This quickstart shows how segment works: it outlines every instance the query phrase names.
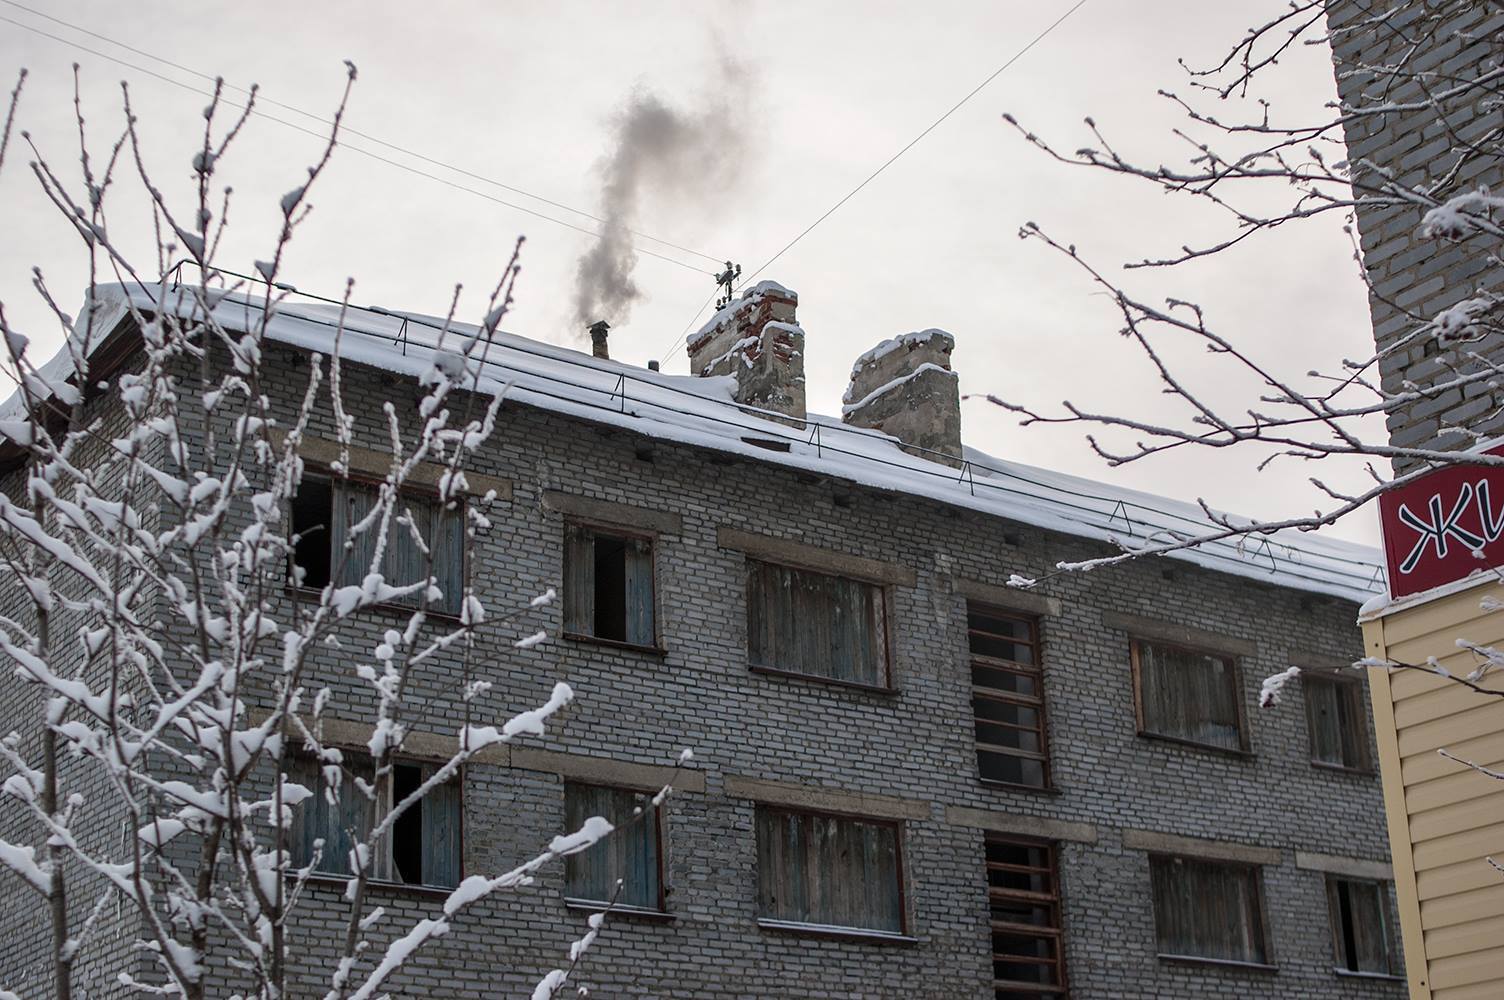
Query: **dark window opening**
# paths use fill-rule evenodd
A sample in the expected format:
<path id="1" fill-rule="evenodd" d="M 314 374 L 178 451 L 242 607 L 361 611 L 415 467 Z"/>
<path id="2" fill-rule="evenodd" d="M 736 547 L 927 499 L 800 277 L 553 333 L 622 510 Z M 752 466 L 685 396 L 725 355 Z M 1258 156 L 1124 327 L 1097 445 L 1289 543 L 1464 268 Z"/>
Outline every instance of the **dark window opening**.
<path id="1" fill-rule="evenodd" d="M 368 516 L 377 503 L 378 487 L 366 483 L 335 481 L 323 476 L 304 476 L 291 503 L 292 531 L 300 537 L 294 548 L 295 570 L 293 584 L 311 588 L 357 585 L 372 571 L 378 533 L 375 526 L 354 535 L 351 530 Z M 417 584 L 429 576 L 436 579 L 441 596 L 427 600 L 428 610 L 457 615 L 463 594 L 464 558 L 464 505 L 456 503 L 453 509 L 442 509 L 434 496 L 402 493 L 392 513 L 380 564 L 374 567 L 391 587 Z M 408 594 L 391 598 L 390 603 L 415 608 L 425 597 L 421 587 Z M 413 536 L 414 527 L 430 553 L 426 556 Z"/>
<path id="2" fill-rule="evenodd" d="M 298 757 L 289 762 L 288 779 L 314 793 L 295 809 L 290 844 L 295 866 L 314 864 L 316 872 L 333 875 L 352 875 L 351 852 L 355 844 L 367 841 L 372 814 L 378 817 L 418 789 L 434 772 L 433 766 L 401 762 L 394 764 L 387 788 L 377 796 L 376 808 L 357 786 L 356 779 L 369 784 L 373 774 L 370 757 L 347 752 L 337 789 L 325 780 L 324 769 L 311 757 Z M 448 888 L 459 884 L 461 872 L 462 791 L 459 777 L 434 786 L 394 822 L 384 842 L 385 851 L 375 861 L 373 877 L 380 881 Z"/>
<path id="3" fill-rule="evenodd" d="M 968 637 L 971 654 L 972 701 L 979 772 L 982 780 L 1039 788 L 1050 785 L 1047 738 L 1037 626 L 1034 619 L 968 604 Z"/>
<path id="4" fill-rule="evenodd" d="M 650 538 L 608 532 L 573 524 L 566 527 L 565 587 L 565 632 L 646 647 L 657 646 L 654 597 L 653 543 Z"/>
<path id="5" fill-rule="evenodd" d="M 294 555 L 295 565 L 302 570 L 301 581 L 294 579 L 295 583 L 305 587 L 322 588 L 329 583 L 331 568 L 331 529 L 333 498 L 331 484 L 327 480 L 305 477 L 299 484 L 291 503 L 292 531 L 298 536 Z"/>
<path id="6" fill-rule="evenodd" d="M 1384 884 L 1374 881 L 1328 877 L 1327 884 L 1336 966 L 1337 970 L 1360 974 L 1394 975 L 1394 967 Z"/>
<path id="7" fill-rule="evenodd" d="M 986 866 L 992 946 L 993 984 L 997 1000 L 1042 1000 L 1047 997 L 1058 1000 L 1067 996 L 1064 962 L 1062 917 L 1056 851 L 1051 844 L 988 835 L 986 843 Z"/>

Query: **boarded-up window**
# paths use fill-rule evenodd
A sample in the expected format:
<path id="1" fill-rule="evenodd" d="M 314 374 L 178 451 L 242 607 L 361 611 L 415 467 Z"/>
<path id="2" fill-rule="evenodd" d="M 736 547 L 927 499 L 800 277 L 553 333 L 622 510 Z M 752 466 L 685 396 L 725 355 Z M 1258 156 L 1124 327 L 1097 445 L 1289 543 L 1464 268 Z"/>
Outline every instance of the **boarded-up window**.
<path id="1" fill-rule="evenodd" d="M 1237 668 L 1232 658 L 1144 640 L 1133 640 L 1132 655 L 1138 689 L 1141 730 L 1146 733 L 1231 750 L 1247 749 L 1242 726 L 1241 691 Z"/>
<path id="2" fill-rule="evenodd" d="M 1381 882 L 1328 876 L 1327 883 L 1331 927 L 1333 932 L 1336 968 L 1340 971 L 1391 976 L 1394 972 L 1385 887 Z"/>
<path id="3" fill-rule="evenodd" d="M 794 811 L 759 805 L 756 817 L 758 856 L 760 919 L 766 923 L 812 928 L 853 929 L 902 934 L 905 926 L 898 830 L 896 823 Z"/>
<path id="4" fill-rule="evenodd" d="M 372 484 L 339 481 L 317 476 L 305 476 L 291 505 L 292 531 L 299 536 L 294 553 L 295 581 L 306 587 L 321 588 L 333 581 L 338 586 L 359 585 L 370 570 L 377 546 L 379 523 L 355 537 L 350 552 L 343 550 L 352 528 L 369 515 L 377 502 L 378 488 Z M 464 563 L 464 524 L 462 508 L 443 510 L 436 497 L 415 493 L 402 494 L 390 518 L 379 570 L 388 586 L 415 584 L 430 575 L 436 578 L 442 597 L 428 600 L 429 610 L 457 615 L 463 595 Z M 418 590 L 391 603 L 416 607 L 424 595 Z M 413 536 L 414 526 L 431 554 L 431 563 Z M 410 515 L 413 528 L 404 523 Z"/>
<path id="5" fill-rule="evenodd" d="M 1254 964 L 1268 964 L 1260 898 L 1258 870 L 1255 866 L 1177 857 L 1158 856 L 1150 858 L 1158 951 L 1162 955 Z"/>
<path id="6" fill-rule="evenodd" d="M 338 788 L 326 781 L 322 769 L 312 757 L 296 757 L 289 763 L 288 778 L 315 793 L 295 810 L 291 838 L 294 865 L 305 866 L 316 859 L 315 871 L 337 875 L 351 875 L 350 851 L 355 843 L 366 839 L 371 801 L 356 787 L 356 779 L 369 785 L 373 773 L 370 759 L 347 753 Z M 462 793 L 459 778 L 436 785 L 397 819 L 379 849 L 373 877 L 383 881 L 448 888 L 458 885 L 461 878 Z M 407 797 L 434 774 L 433 766 L 397 761 L 377 803 L 382 811 Z M 316 840 L 324 841 L 321 851 L 316 848 Z"/>
<path id="7" fill-rule="evenodd" d="M 989 834 L 986 843 L 986 863 L 992 947 L 993 982 L 997 1000 L 1058 1000 L 1066 995 L 1060 897 L 1056 850 L 1048 843 L 1013 839 Z"/>
<path id="8" fill-rule="evenodd" d="M 1357 770 L 1370 770 L 1366 717 L 1363 707 L 1363 690 L 1360 684 L 1333 676 L 1304 672 L 1301 676 L 1306 705 L 1311 759 L 1314 763 Z"/>
<path id="9" fill-rule="evenodd" d="M 968 633 L 971 658 L 972 700 L 980 777 L 985 780 L 1040 788 L 1049 786 L 1048 751 L 1036 621 L 1025 617 L 973 604 L 968 604 Z"/>
<path id="10" fill-rule="evenodd" d="M 749 661 L 753 666 L 872 686 L 888 686 L 885 592 L 881 585 L 747 559 L 747 587 Z"/>
<path id="11" fill-rule="evenodd" d="M 621 534 L 571 522 L 566 528 L 565 579 L 565 631 L 572 634 L 648 647 L 656 645 L 653 544 L 650 537 Z"/>
<path id="12" fill-rule="evenodd" d="M 616 906 L 655 910 L 663 909 L 659 813 L 650 803 L 651 795 L 621 789 L 571 783 L 565 785 L 566 825 L 569 833 L 579 829 L 590 817 L 603 816 L 616 830 L 586 850 L 566 857 L 565 894 L 570 901 L 601 904 L 615 900 Z"/>

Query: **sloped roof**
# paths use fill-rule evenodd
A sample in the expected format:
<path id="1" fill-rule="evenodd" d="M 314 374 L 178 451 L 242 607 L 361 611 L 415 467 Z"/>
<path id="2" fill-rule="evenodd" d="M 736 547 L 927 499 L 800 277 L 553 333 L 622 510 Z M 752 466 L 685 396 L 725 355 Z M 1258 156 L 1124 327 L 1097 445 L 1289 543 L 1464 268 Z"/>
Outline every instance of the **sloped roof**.
<path id="1" fill-rule="evenodd" d="M 1216 528 L 1197 505 L 993 457 L 970 447 L 964 450 L 965 467 L 958 470 L 908 454 L 888 434 L 846 426 L 835 418 L 811 414 L 803 431 L 734 404 L 734 380 L 658 373 L 509 334 L 497 332 L 486 354 L 479 388 L 487 394 L 506 390 L 508 400 L 573 417 L 621 427 L 653 438 L 735 454 L 752 461 L 793 468 L 933 500 L 1088 539 L 1133 545 L 1205 533 Z M 1370 547 L 1287 529 L 1272 535 L 1220 541 L 1168 554 L 1169 558 L 1271 584 L 1360 602 L 1384 588 L 1381 553 Z M 339 343 L 343 360 L 420 378 L 433 369 L 442 320 L 420 315 L 351 308 Z M 276 305 L 266 333 L 274 341 L 330 355 L 340 310 L 336 305 L 285 301 Z M 186 314 L 194 307 L 193 294 L 181 287 L 169 290 L 159 305 L 160 288 L 111 285 L 97 288 L 97 329 L 111 330 L 128 315 L 128 302 L 141 311 Z M 234 331 L 254 329 L 261 319 L 261 304 L 254 296 L 226 294 L 215 305 L 215 319 Z M 72 373 L 71 356 L 64 349 L 41 372 L 54 384 Z M 0 408 L 0 421 L 20 413 L 15 395 Z M 475 334 L 477 327 L 454 323 L 450 337 Z"/>

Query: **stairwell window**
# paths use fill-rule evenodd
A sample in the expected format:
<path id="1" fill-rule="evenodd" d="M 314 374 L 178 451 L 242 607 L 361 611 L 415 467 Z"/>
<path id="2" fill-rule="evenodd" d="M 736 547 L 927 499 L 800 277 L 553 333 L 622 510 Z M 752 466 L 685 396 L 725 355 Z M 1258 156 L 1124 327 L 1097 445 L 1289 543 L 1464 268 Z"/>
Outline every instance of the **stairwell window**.
<path id="1" fill-rule="evenodd" d="M 760 805 L 756 812 L 759 888 L 759 924 L 765 927 L 833 933 L 902 937 L 906 927 L 904 908 L 899 828 L 896 822 L 791 810 Z"/>
<path id="2" fill-rule="evenodd" d="M 1049 788 L 1050 774 L 1037 621 L 1030 618 L 976 604 L 968 604 L 968 636 L 971 661 L 972 699 L 979 773 L 982 781 L 1036 788 Z"/>
<path id="3" fill-rule="evenodd" d="M 657 648 L 653 536 L 568 522 L 565 529 L 565 634 L 647 648 Z"/>
<path id="4" fill-rule="evenodd" d="M 370 570 L 377 548 L 379 523 L 352 538 L 351 533 L 374 509 L 380 492 L 378 484 L 305 474 L 291 503 L 292 531 L 297 535 L 290 581 L 297 586 L 320 589 L 332 582 L 337 586 L 359 585 Z M 464 568 L 464 510 L 458 503 L 453 510 L 443 509 L 436 495 L 410 491 L 402 493 L 390 518 L 378 570 L 390 587 L 418 583 L 428 575 L 435 577 L 442 596 L 427 602 L 428 609 L 444 614 L 458 614 L 463 594 Z M 404 607 L 418 607 L 423 596 L 420 590 L 389 602 Z M 354 540 L 352 549 L 345 551 L 346 540 Z M 414 527 L 423 541 L 421 546 L 414 537 Z"/>
<path id="5" fill-rule="evenodd" d="M 1157 944 L 1160 957 L 1267 966 L 1269 959 L 1261 899 L 1259 869 L 1253 865 L 1170 856 L 1151 856 L 1150 861 Z"/>
<path id="6" fill-rule="evenodd" d="M 1368 749 L 1367 722 L 1363 704 L 1363 686 L 1358 682 L 1329 673 L 1302 672 L 1301 677 L 1306 706 L 1311 762 L 1316 765 L 1366 772 L 1372 770 Z"/>
<path id="7" fill-rule="evenodd" d="M 314 865 L 315 871 L 331 875 L 353 875 L 350 854 L 355 844 L 368 840 L 371 800 L 358 789 L 357 781 L 370 785 L 374 777 L 371 758 L 348 751 L 336 786 L 330 774 L 312 757 L 297 756 L 289 764 L 288 779 L 314 793 L 295 808 L 290 840 L 294 866 Z M 378 881 L 441 888 L 457 887 L 461 878 L 462 790 L 459 777 L 434 786 L 398 818 L 377 848 L 374 876 Z M 432 765 L 397 761 L 377 792 L 376 815 L 384 815 L 391 805 L 405 800 L 435 773 Z"/>
<path id="8" fill-rule="evenodd" d="M 1059 1000 L 1067 996 L 1064 962 L 1061 904 L 1056 850 L 1052 844 L 988 834 L 986 841 L 986 869 L 991 928 L 993 984 L 997 1000 Z"/>
<path id="9" fill-rule="evenodd" d="M 1326 883 L 1337 972 L 1363 975 L 1392 976 L 1395 971 L 1385 884 L 1377 881 L 1328 876 Z"/>
<path id="10" fill-rule="evenodd" d="M 1235 659 L 1229 656 L 1135 638 L 1130 649 L 1136 685 L 1139 733 L 1238 753 L 1248 749 L 1243 712 L 1241 683 Z"/>
<path id="11" fill-rule="evenodd" d="M 748 558 L 747 563 L 748 648 L 750 665 L 755 669 L 797 674 L 870 687 L 889 687 L 887 595 L 883 585 Z"/>
<path id="12" fill-rule="evenodd" d="M 570 782 L 565 785 L 566 830 L 578 830 L 590 817 L 601 816 L 614 826 L 613 832 L 587 849 L 565 858 L 565 897 L 570 904 L 603 907 L 614 901 L 615 908 L 662 912 L 664 905 L 660 810 L 651 804 L 651 795 L 630 790 Z"/>

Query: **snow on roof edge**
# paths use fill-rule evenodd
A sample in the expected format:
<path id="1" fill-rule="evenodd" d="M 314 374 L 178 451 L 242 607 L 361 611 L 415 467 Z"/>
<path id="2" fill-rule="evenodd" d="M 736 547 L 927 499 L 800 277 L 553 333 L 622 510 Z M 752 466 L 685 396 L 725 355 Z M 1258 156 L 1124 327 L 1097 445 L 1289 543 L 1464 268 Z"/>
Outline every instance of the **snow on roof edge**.
<path id="1" fill-rule="evenodd" d="M 966 447 L 967 469 L 960 473 L 902 452 L 895 440 L 875 430 L 855 431 L 831 417 L 810 414 L 808 435 L 746 411 L 731 401 L 732 381 L 655 373 L 509 334 L 497 334 L 492 347 L 504 377 L 485 377 L 481 389 L 495 393 L 510 384 L 509 399 L 578 419 L 624 427 L 658 439 L 735 454 L 746 459 L 834 476 L 865 486 L 922 497 L 1049 530 L 1111 544 L 1141 537 L 1135 529 L 1178 530 L 1132 514 L 1134 509 L 1208 530 L 1213 526 L 1194 504 L 1000 459 Z M 1383 584 L 1378 550 L 1335 539 L 1285 532 L 1271 540 L 1260 536 L 1241 545 L 1176 551 L 1168 557 L 1213 570 L 1289 588 L 1361 602 Z M 409 341 L 403 354 L 391 342 L 404 317 L 402 313 L 354 311 L 343 337 L 342 360 L 421 378 L 432 366 L 432 346 L 419 339 Z M 282 303 L 267 328 L 272 340 L 329 354 L 333 308 Z M 100 286 L 97 304 L 124 311 L 127 298 L 146 311 L 159 309 L 149 289 Z M 236 295 L 216 305 L 217 318 L 232 329 L 244 329 L 258 304 Z M 789 451 L 772 451 L 747 441 L 751 437 L 788 441 Z M 65 347 L 47 366 L 72 366 Z M 587 393 L 611 400 L 610 407 L 579 401 Z M 190 304 L 182 294 L 169 307 L 184 311 Z M 475 326 L 454 324 L 455 334 L 474 332 Z M 15 396 L 0 407 L 0 414 L 14 406 Z"/>

